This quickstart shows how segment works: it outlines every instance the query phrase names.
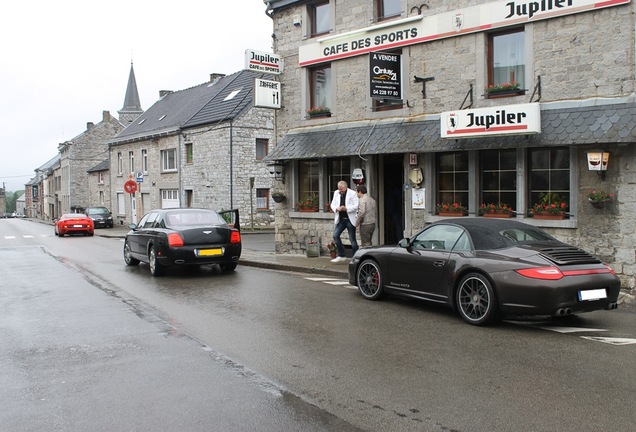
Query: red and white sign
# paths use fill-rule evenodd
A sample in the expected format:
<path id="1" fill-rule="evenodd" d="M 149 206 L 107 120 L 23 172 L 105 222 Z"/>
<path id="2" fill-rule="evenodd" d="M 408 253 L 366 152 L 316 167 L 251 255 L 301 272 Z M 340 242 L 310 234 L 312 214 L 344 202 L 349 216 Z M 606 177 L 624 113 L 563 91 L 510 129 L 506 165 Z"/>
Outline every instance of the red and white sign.
<path id="1" fill-rule="evenodd" d="M 461 138 L 500 135 L 524 135 L 541 133 L 540 114 L 540 103 L 527 104 L 509 105 L 485 108 L 444 112 L 440 113 L 440 130 L 442 138 Z"/>
<path id="2" fill-rule="evenodd" d="M 328 62 L 381 50 L 385 50 L 459 36 L 465 34 L 488 31 L 498 28 L 573 14 L 581 13 L 604 8 L 628 4 L 631 0 L 520 0 L 516 1 L 504 0 L 455 10 L 435 15 L 419 15 L 393 21 L 385 22 L 368 27 L 347 32 L 313 39 L 299 48 L 299 66 L 307 66 L 324 62 Z"/>
<path id="3" fill-rule="evenodd" d="M 136 192 L 138 187 L 136 182 L 132 180 L 129 180 L 124 183 L 124 189 L 126 193 L 132 194 Z"/>
<path id="4" fill-rule="evenodd" d="M 283 61 L 280 56 L 272 53 L 250 50 L 249 49 L 245 51 L 245 69 L 257 72 L 263 72 L 277 75 L 283 72 Z"/>

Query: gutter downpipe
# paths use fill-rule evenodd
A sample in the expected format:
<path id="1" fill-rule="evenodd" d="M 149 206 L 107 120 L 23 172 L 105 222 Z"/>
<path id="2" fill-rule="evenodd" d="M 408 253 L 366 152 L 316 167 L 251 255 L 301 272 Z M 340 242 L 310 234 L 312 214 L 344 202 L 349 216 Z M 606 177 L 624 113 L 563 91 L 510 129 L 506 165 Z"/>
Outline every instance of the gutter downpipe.
<path id="1" fill-rule="evenodd" d="M 234 120 L 230 119 L 230 146 L 229 144 L 230 150 L 230 209 L 234 209 L 233 202 L 233 121 Z"/>

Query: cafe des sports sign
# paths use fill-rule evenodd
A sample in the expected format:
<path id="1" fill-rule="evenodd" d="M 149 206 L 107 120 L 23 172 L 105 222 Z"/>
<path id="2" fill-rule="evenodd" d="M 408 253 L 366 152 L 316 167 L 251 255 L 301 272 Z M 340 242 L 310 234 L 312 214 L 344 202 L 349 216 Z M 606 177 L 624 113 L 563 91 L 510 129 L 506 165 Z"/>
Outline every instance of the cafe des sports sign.
<path id="1" fill-rule="evenodd" d="M 522 135 L 537 134 L 541 132 L 540 115 L 540 103 L 535 103 L 525 104 L 509 105 L 477 109 L 442 112 L 440 116 L 440 128 L 441 138 L 455 139 L 460 138 L 482 137 L 500 135 Z"/>
<path id="2" fill-rule="evenodd" d="M 386 50 L 489 30 L 589 11 L 628 4 L 631 0 L 609 0 L 605 1 L 591 0 L 503 0 L 459 9 L 431 16 L 420 15 L 394 20 L 348 32 L 313 39 L 299 48 L 299 65 L 303 67 L 369 53 L 375 51 Z"/>

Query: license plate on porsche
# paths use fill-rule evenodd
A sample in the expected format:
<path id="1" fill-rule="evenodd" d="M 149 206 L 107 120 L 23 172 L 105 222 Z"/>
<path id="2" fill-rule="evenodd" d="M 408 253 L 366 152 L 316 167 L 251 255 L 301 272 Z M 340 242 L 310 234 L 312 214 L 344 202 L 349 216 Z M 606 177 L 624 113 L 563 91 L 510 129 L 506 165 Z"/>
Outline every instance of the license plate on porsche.
<path id="1" fill-rule="evenodd" d="M 194 254 L 198 257 L 216 256 L 220 256 L 223 255 L 223 249 L 221 248 L 213 248 L 209 249 L 196 249 Z"/>
<path id="2" fill-rule="evenodd" d="M 585 290 L 579 291 L 578 295 L 579 301 L 597 300 L 607 298 L 606 289 L 596 289 L 592 290 Z"/>

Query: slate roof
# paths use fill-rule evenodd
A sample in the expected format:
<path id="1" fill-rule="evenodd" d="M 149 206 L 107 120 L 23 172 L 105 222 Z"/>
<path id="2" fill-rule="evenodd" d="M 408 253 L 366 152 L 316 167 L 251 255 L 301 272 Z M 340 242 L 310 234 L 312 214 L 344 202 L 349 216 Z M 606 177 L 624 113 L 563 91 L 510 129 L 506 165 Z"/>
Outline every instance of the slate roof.
<path id="1" fill-rule="evenodd" d="M 496 136 L 484 138 L 456 139 L 444 139 L 440 137 L 440 115 L 428 116 L 424 119 L 388 119 L 337 124 L 314 127 L 300 128 L 289 131 L 269 154 L 267 160 L 301 159 L 397 153 L 415 153 L 527 147 L 542 147 L 636 142 L 636 102 L 630 100 L 625 103 L 585 106 L 579 103 L 568 104 L 564 103 L 541 104 L 541 133 L 527 136 Z"/>
<path id="2" fill-rule="evenodd" d="M 105 171 L 109 170 L 110 166 L 109 165 L 109 160 L 107 159 L 87 170 L 87 172 L 96 172 Z"/>
<path id="3" fill-rule="evenodd" d="M 205 83 L 186 89 L 169 93 L 159 100 L 108 143 L 113 144 L 119 144 L 179 133 L 184 128 L 228 120 L 238 117 L 244 109 L 252 106 L 253 83 L 254 78 L 268 78 L 266 74 L 243 70 L 230 75 L 223 77 L 215 81 Z M 233 90 L 242 89 L 235 97 L 226 101 L 224 100 Z"/>
<path id="4" fill-rule="evenodd" d="M 132 62 L 129 74 L 129 78 L 123 107 L 120 111 L 125 112 L 125 111 L 136 112 L 143 112 L 141 105 L 135 77 L 134 70 Z"/>

